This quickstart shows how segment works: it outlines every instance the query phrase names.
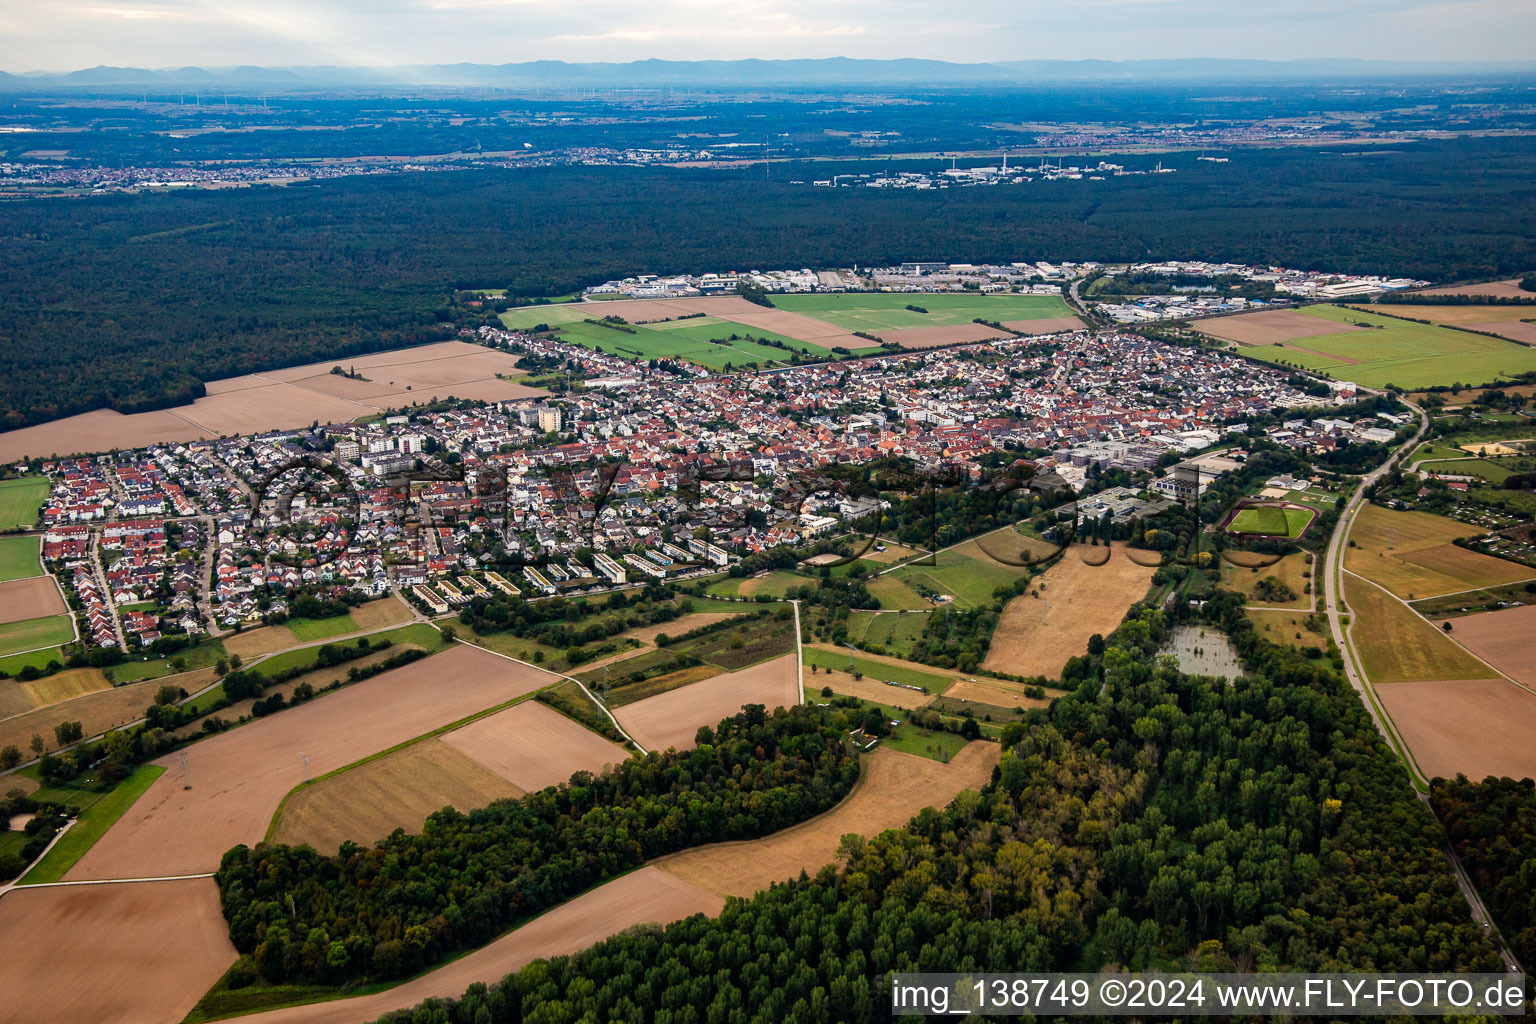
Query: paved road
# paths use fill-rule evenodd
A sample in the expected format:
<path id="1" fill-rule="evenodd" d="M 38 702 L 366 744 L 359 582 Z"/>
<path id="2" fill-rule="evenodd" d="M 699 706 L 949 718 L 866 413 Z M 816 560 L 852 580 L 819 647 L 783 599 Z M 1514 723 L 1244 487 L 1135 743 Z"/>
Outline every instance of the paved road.
<path id="1" fill-rule="evenodd" d="M 1344 674 L 1359 695 L 1379 732 L 1398 749 L 1411 776 L 1420 785 L 1427 782 L 1411 758 L 1408 746 L 1390 719 L 1378 705 L 1362 670 L 1357 668 L 1347 629 L 1343 625 L 1341 614 L 1343 559 L 1349 534 L 1358 513 L 1365 503 L 1365 491 L 1390 472 L 1421 440 L 1429 425 L 1427 413 L 1404 400 L 1419 415 L 1419 429 L 1382 464 L 1364 476 L 1341 513 L 1327 548 L 1325 568 L 1325 604 L 1331 633 L 1344 657 Z M 1475 920 L 1484 926 L 1509 971 L 1521 972 L 1521 965 L 1501 937 L 1493 931 L 1491 916 L 1448 839 L 1442 849 L 1452 866 L 1458 884 Z M 1419 797 L 1428 806 L 1429 795 L 1415 787 Z"/>

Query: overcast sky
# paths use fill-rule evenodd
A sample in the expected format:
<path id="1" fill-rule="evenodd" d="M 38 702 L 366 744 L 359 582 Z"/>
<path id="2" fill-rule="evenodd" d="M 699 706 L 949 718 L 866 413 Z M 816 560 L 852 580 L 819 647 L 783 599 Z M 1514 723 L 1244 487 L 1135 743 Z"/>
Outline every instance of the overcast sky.
<path id="1" fill-rule="evenodd" d="M 530 60 L 621 61 L 649 58 L 923 57 L 956 61 L 1216 56 L 1257 58 L 1354 57 L 1422 60 L 1536 60 L 1536 0 L 927 0 L 0 0 L 0 68 L 11 71 L 70 70 L 102 64 L 151 67 L 320 64 L 501 63 Z"/>

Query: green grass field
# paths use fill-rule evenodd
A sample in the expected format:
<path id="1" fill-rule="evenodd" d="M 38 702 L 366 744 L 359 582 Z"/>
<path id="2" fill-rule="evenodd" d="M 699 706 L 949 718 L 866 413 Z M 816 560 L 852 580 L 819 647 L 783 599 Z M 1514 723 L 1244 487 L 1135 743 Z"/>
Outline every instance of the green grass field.
<path id="1" fill-rule="evenodd" d="M 0 624 L 0 656 L 15 654 L 43 647 L 55 647 L 74 638 L 71 616 L 63 614 Z"/>
<path id="2" fill-rule="evenodd" d="M 39 558 L 40 544 L 39 538 L 35 537 L 8 537 L 0 538 L 0 582 L 26 578 L 41 575 L 43 571 Z"/>
<path id="3" fill-rule="evenodd" d="M 349 633 L 357 632 L 361 629 L 349 614 L 320 619 L 296 618 L 288 619 L 285 624 L 300 643 L 307 643 Z"/>
<path id="4" fill-rule="evenodd" d="M 896 656 L 903 656 L 910 652 L 913 643 L 921 637 L 929 619 L 928 615 L 919 613 L 899 614 L 875 614 L 868 612 L 857 612 L 850 616 L 849 634 L 863 643 L 881 645 L 889 653 Z"/>
<path id="5" fill-rule="evenodd" d="M 1510 476 L 1522 471 L 1522 466 L 1511 463 L 1524 463 L 1523 459 L 1501 460 L 1468 458 L 1445 461 L 1431 461 L 1419 466 L 1422 471 L 1437 473 L 1473 476 L 1500 485 Z"/>
<path id="6" fill-rule="evenodd" d="M 581 321 L 569 322 L 558 326 L 558 339 L 631 359 L 680 358 L 717 370 L 756 362 L 762 365 L 788 362 L 793 352 L 804 351 L 817 357 L 830 354 L 827 349 L 770 332 L 737 324 L 722 322 L 701 324 L 692 319 L 665 326 L 634 326 L 631 333 Z M 749 336 L 785 343 L 791 352 L 746 340 Z"/>
<path id="7" fill-rule="evenodd" d="M 1233 519 L 1227 530 L 1233 533 L 1278 537 L 1282 536 L 1292 539 L 1298 537 L 1315 516 L 1312 512 L 1301 509 L 1280 508 L 1268 506 L 1244 508 Z"/>
<path id="8" fill-rule="evenodd" d="M 29 664 L 43 670 L 50 661 L 57 661 L 62 664 L 66 661 L 61 649 L 50 647 L 21 654 L 0 658 L 0 670 L 13 678 Z"/>
<path id="9" fill-rule="evenodd" d="M 23 478 L 0 481 L 0 531 L 21 527 L 29 527 L 36 524 L 38 513 L 50 490 L 49 482 L 44 478 Z"/>
<path id="10" fill-rule="evenodd" d="M 939 675 L 915 667 L 911 668 L 890 664 L 861 656 L 851 651 L 837 652 L 807 646 L 802 648 L 804 664 L 848 672 L 851 656 L 853 669 L 866 677 L 879 681 L 892 681 L 903 684 L 925 687 L 929 693 L 937 694 L 948 688 L 953 676 Z M 809 693 L 813 677 L 807 673 L 806 684 Z"/>
<path id="11" fill-rule="evenodd" d="M 71 790 L 38 790 L 34 798 L 55 800 L 82 807 L 76 822 L 58 842 L 22 879 L 24 884 L 57 882 L 132 805 L 166 769 L 156 765 L 141 765 L 111 790 L 103 794 L 84 793 Z M 90 800 L 88 806 L 82 797 Z"/>
<path id="12" fill-rule="evenodd" d="M 137 682 L 172 674 L 176 671 L 170 659 L 178 657 L 184 660 L 186 671 L 210 667 L 226 654 L 221 642 L 216 639 L 209 639 L 168 656 L 125 662 L 111 668 L 114 679 L 119 683 Z"/>
<path id="13" fill-rule="evenodd" d="M 952 594 L 958 603 L 975 606 L 992 604 L 994 591 L 998 586 L 1011 583 L 1026 570 L 993 562 L 984 562 L 953 551 L 945 551 L 937 554 L 937 566 L 904 566 L 887 575 L 915 588 L 921 586 L 941 594 Z"/>
<path id="14" fill-rule="evenodd" d="M 1269 361 L 1284 361 L 1375 388 L 1391 384 L 1410 389 L 1439 385 L 1488 383 L 1536 369 L 1536 349 L 1513 342 L 1432 325 L 1424 325 L 1356 310 L 1330 306 L 1310 306 L 1298 312 L 1347 326 L 1357 323 L 1370 323 L 1374 328 L 1298 339 L 1285 345 L 1241 346 L 1244 354 Z"/>
<path id="15" fill-rule="evenodd" d="M 814 293 L 774 296 L 772 301 L 777 308 L 810 316 L 850 331 L 873 333 L 883 330 L 967 324 L 979 318 L 990 321 L 1038 319 L 1071 316 L 1072 311 L 1061 298 L 1052 296 L 894 293 Z M 922 313 L 907 309 L 908 304 L 929 310 Z"/>

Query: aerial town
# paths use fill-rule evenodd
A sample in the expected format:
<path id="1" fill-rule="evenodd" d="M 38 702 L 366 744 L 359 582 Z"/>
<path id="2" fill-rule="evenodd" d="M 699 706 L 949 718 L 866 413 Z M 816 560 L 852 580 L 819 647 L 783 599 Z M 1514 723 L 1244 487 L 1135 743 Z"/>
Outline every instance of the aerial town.
<path id="1" fill-rule="evenodd" d="M 1256 419 L 1270 438 L 1301 451 L 1329 450 L 1342 440 L 1388 438 L 1397 424 L 1369 417 L 1290 419 L 1286 409 L 1354 403 L 1355 386 L 1336 382 L 1323 400 L 1300 392 L 1288 375 L 1230 356 L 1181 348 L 1129 334 L 1081 332 L 736 375 L 654 372 L 611 355 L 519 332 L 482 327 L 472 337 L 481 344 L 560 362 L 583 382 L 563 395 L 501 403 L 464 402 L 360 424 L 331 425 L 42 462 L 52 486 L 43 514 L 45 562 L 77 599 L 81 633 L 98 648 L 149 649 L 165 634 L 219 633 L 286 617 L 303 594 L 367 599 L 395 591 L 428 615 L 444 615 L 476 594 L 573 595 L 719 572 L 749 554 L 847 532 L 874 507 L 834 495 L 798 496 L 795 507 L 783 506 L 788 483 L 807 472 L 894 457 L 929 467 L 994 465 L 1006 453 L 1030 453 L 1075 490 L 1093 490 L 1094 473 L 1117 468 L 1140 474 L 1147 494 L 1107 494 L 1117 517 L 1147 514 L 1175 490 L 1167 468 L 1188 456 L 1242 439 Z M 705 483 L 695 501 L 683 501 L 679 488 L 706 467 L 750 466 L 725 483 Z"/>

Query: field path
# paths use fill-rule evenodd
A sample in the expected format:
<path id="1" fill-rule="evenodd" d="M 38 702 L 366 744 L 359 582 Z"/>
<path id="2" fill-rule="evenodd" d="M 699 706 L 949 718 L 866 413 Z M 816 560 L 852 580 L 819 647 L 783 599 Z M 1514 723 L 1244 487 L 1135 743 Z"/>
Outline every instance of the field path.
<path id="1" fill-rule="evenodd" d="M 308 776 L 320 775 L 552 683 L 557 677 L 464 644 L 317 698 L 311 702 L 205 740 L 188 749 L 185 774 L 178 753 L 154 762 L 168 769 L 66 876 L 71 880 L 191 874 L 215 870 L 224 852 L 235 844 L 260 842 L 283 797 Z"/>

